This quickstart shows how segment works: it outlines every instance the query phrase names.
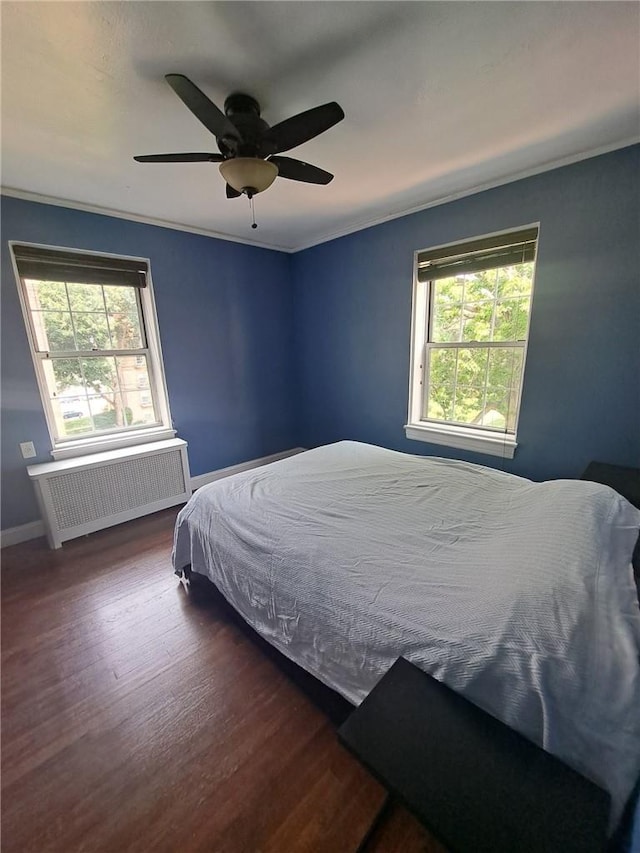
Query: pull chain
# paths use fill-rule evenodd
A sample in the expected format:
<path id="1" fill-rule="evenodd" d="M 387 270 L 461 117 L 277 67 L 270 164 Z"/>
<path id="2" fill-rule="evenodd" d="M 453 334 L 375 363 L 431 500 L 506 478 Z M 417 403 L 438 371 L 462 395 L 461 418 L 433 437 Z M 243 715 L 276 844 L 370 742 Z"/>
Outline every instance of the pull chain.
<path id="1" fill-rule="evenodd" d="M 250 205 L 252 220 L 251 229 L 257 229 L 257 224 L 255 220 L 255 216 L 254 197 L 253 193 L 249 193 L 248 196 Z"/>

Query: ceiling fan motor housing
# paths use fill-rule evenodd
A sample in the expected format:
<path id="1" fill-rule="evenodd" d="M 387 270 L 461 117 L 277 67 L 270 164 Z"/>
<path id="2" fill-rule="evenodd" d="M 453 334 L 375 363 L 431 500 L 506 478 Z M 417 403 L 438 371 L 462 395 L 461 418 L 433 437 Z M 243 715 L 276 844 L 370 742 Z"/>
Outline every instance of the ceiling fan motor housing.
<path id="1" fill-rule="evenodd" d="M 269 125 L 260 116 L 260 105 L 252 96 L 242 93 L 234 93 L 226 98 L 224 105 L 225 114 L 239 131 L 241 141 L 224 137 L 217 137 L 219 149 L 225 158 L 236 157 L 255 157 L 264 158 L 276 153 L 277 147 L 275 143 L 268 135 Z"/>
<path id="2" fill-rule="evenodd" d="M 225 114 L 229 117 L 239 114 L 243 114 L 252 113 L 259 117 L 261 112 L 259 104 L 256 99 L 249 95 L 242 93 L 233 93 L 226 98 L 224 105 Z"/>

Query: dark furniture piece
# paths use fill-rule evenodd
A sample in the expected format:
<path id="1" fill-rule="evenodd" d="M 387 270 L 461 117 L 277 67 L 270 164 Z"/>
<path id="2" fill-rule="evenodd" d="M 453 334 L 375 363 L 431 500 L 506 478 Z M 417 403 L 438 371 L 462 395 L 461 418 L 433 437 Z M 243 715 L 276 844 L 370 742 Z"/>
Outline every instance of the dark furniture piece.
<path id="1" fill-rule="evenodd" d="M 640 509 L 640 468 L 618 466 L 600 462 L 591 461 L 581 476 L 581 479 L 607 485 L 614 489 L 636 507 Z"/>
<path id="2" fill-rule="evenodd" d="M 592 461 L 587 467 L 581 476 L 582 480 L 594 482 L 609 486 L 615 490 L 640 510 L 640 468 L 627 467 Z M 640 604 L 640 537 L 639 535 L 632 557 L 632 562 L 639 606 Z"/>
<path id="3" fill-rule="evenodd" d="M 613 465 L 592 460 L 581 475 L 581 479 L 607 485 L 614 489 L 640 510 L 640 468 Z M 630 847 L 633 830 L 635 807 L 640 795 L 640 778 L 639 778 L 630 797 L 618 827 L 612 839 L 611 849 L 632 852 Z M 632 561 L 639 606 L 640 604 L 640 536 L 634 550 Z"/>
<path id="4" fill-rule="evenodd" d="M 610 795 L 580 774 L 401 657 L 339 729 L 339 740 L 399 799 L 454 853 L 594 853 L 605 849 Z"/>

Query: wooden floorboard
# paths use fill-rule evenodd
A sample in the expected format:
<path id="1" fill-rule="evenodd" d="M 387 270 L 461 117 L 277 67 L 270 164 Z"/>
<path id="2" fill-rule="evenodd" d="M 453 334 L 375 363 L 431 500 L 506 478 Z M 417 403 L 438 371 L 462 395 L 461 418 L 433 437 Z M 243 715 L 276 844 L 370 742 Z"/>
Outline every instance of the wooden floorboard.
<path id="1" fill-rule="evenodd" d="M 2 853 L 116 853 L 154 851 L 206 853 L 348 853 L 355 850 L 382 801 L 385 792 L 337 742 L 334 728 L 349 711 L 345 702 L 284 659 L 253 634 L 218 595 L 204 588 L 187 593 L 170 569 L 174 509 L 64 544 L 60 551 L 50 552 L 41 539 L 2 550 Z M 370 846 L 371 853 L 444 852 L 408 812 L 397 806 Z"/>

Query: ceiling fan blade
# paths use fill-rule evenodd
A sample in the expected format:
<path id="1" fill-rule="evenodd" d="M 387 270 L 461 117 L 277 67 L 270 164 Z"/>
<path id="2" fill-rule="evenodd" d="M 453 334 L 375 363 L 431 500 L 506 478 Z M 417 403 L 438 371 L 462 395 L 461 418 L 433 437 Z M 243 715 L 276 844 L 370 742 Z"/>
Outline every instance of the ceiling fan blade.
<path id="1" fill-rule="evenodd" d="M 220 139 L 224 138 L 241 141 L 240 135 L 236 127 L 225 115 L 194 83 L 185 76 L 180 74 L 167 74 L 165 78 L 174 91 L 183 102 L 210 132 Z"/>
<path id="2" fill-rule="evenodd" d="M 236 198 L 238 197 L 242 194 L 236 190 L 228 184 L 226 184 L 226 197 L 229 198 Z"/>
<path id="3" fill-rule="evenodd" d="M 299 114 L 280 123 L 270 128 L 267 135 L 276 143 L 278 152 L 286 151 L 298 146 L 322 133 L 341 121 L 344 117 L 344 112 L 337 102 L 331 102 Z"/>
<path id="4" fill-rule="evenodd" d="M 134 160 L 138 162 L 171 162 L 175 163 L 190 162 L 222 162 L 224 158 L 221 154 L 209 153 L 176 153 L 174 154 L 164 154 L 144 155 L 134 156 Z"/>
<path id="5" fill-rule="evenodd" d="M 305 162 L 287 157 L 274 156 L 268 160 L 277 166 L 280 177 L 292 180 L 310 183 L 327 185 L 333 178 L 333 174 Z"/>

